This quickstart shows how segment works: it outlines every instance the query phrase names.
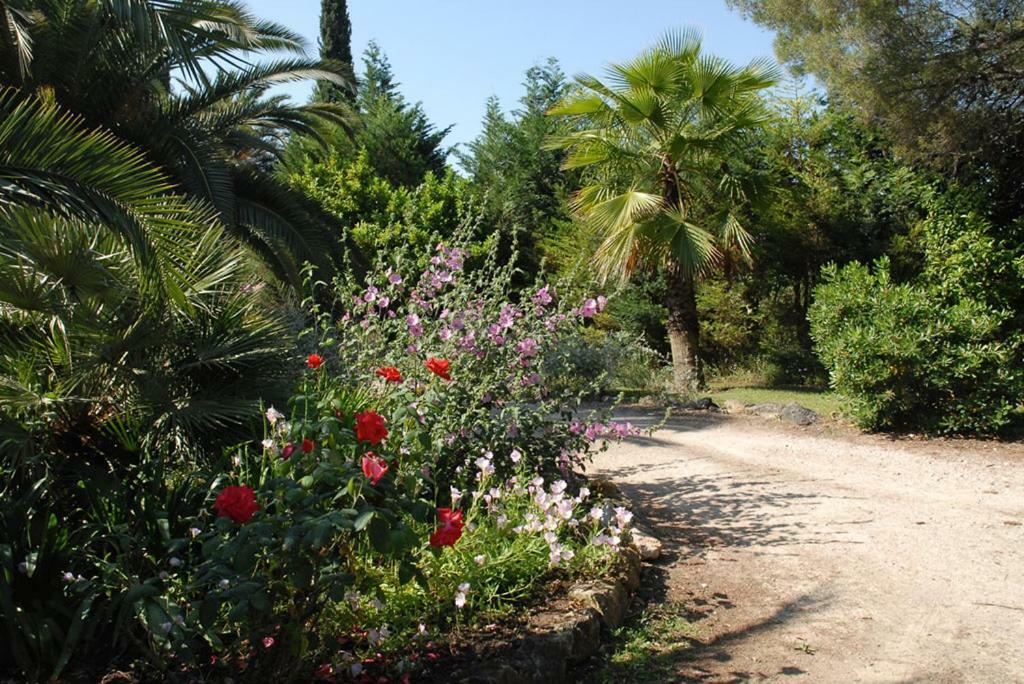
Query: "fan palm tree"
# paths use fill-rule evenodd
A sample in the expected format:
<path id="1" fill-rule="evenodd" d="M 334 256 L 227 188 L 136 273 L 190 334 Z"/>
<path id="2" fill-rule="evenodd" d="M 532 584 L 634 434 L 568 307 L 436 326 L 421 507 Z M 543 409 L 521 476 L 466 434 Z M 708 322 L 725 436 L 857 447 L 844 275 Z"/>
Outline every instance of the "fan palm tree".
<path id="1" fill-rule="evenodd" d="M 267 163 L 280 153 L 282 138 L 294 133 L 316 138 L 327 123 L 348 127 L 353 113 L 343 104 L 292 105 L 283 98 L 264 96 L 273 84 L 306 79 L 343 83 L 338 63 L 306 58 L 303 39 L 280 26 L 254 18 L 230 0 L 159 0 L 83 2 L 76 0 L 5 0 L 0 6 L 7 13 L 6 32 L 0 29 L 0 83 L 17 89 L 25 96 L 39 92 L 82 117 L 87 125 L 104 128 L 138 147 L 169 174 L 180 190 L 214 206 L 222 223 L 261 257 L 280 280 L 298 287 L 302 262 L 312 262 L 326 278 L 346 259 L 341 233 L 327 214 L 275 180 Z M 257 57 L 284 51 L 283 59 L 252 61 Z"/>
<path id="2" fill-rule="evenodd" d="M 547 146 L 569 150 L 563 168 L 584 170 L 584 184 L 572 201 L 573 208 L 600 241 L 594 260 L 601 277 L 627 279 L 638 267 L 664 267 L 667 280 L 666 304 L 675 383 L 679 389 L 692 389 L 703 384 L 699 350 L 699 330 L 695 286 L 697 279 L 721 263 L 726 253 L 749 257 L 752 237 L 740 220 L 742 208 L 754 191 L 749 179 L 734 168 L 739 150 L 770 116 L 759 94 L 778 80 L 775 68 L 760 60 L 739 69 L 720 59 L 701 54 L 701 39 L 695 32 L 673 32 L 628 63 L 609 65 L 605 82 L 586 74 L 576 77 L 577 89 L 548 113 L 576 119 L 572 132 L 551 139 Z"/>

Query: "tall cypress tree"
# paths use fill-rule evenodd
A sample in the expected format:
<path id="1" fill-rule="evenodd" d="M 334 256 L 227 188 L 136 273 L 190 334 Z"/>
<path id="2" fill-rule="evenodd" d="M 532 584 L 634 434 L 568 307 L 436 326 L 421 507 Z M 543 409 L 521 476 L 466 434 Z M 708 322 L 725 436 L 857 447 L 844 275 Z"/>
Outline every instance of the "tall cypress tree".
<path id="1" fill-rule="evenodd" d="M 326 81 L 319 82 L 316 88 L 315 99 L 324 102 L 346 102 L 353 105 L 356 95 L 356 81 L 353 64 L 351 44 L 351 23 L 346 0 L 323 0 L 320 21 L 320 53 L 322 58 L 334 60 L 344 65 L 343 75 L 351 85 L 348 89 Z"/>

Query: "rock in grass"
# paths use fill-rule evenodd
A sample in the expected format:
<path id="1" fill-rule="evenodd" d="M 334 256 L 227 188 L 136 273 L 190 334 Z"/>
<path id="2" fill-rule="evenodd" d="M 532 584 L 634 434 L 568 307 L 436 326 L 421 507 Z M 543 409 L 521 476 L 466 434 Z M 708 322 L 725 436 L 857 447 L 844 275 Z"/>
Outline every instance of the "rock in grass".
<path id="1" fill-rule="evenodd" d="M 820 421 L 820 415 L 814 411 L 795 403 L 791 403 L 784 406 L 779 416 L 784 421 L 803 426 L 814 424 Z"/>
<path id="2" fill-rule="evenodd" d="M 722 409 L 727 413 L 733 414 L 738 413 L 742 413 L 747 410 L 747 405 L 743 402 L 732 399 L 727 399 L 722 404 Z"/>
<path id="3" fill-rule="evenodd" d="M 781 404 L 775 403 L 763 403 L 750 406 L 747 410 L 750 413 L 757 416 L 765 418 L 773 418 L 777 419 L 781 418 L 782 413 L 785 407 Z"/>

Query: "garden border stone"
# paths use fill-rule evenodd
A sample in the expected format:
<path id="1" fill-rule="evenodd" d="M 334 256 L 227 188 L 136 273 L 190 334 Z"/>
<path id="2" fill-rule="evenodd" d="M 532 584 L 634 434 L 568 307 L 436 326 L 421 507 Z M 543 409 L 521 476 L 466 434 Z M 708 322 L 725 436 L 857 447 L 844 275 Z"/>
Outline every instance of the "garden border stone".
<path id="1" fill-rule="evenodd" d="M 530 616 L 526 628 L 529 633 L 514 643 L 482 656 L 471 664 L 472 672 L 458 671 L 451 673 L 447 680 L 468 684 L 554 684 L 566 681 L 572 668 L 581 664 L 597 653 L 600 647 L 602 631 L 611 631 L 620 626 L 626 617 L 631 596 L 641 585 L 641 562 L 658 559 L 662 543 L 634 520 L 629 532 L 630 540 L 609 578 L 578 582 L 566 593 L 574 609 L 559 608 L 542 610 Z M 589 483 L 591 489 L 613 505 L 631 505 L 612 480 L 601 477 L 591 477 Z"/>
<path id="2" fill-rule="evenodd" d="M 508 646 L 471 663 L 472 672 L 459 671 L 451 673 L 449 680 L 469 684 L 554 684 L 566 681 L 572 666 L 582 664 L 600 649 L 602 629 L 611 631 L 620 626 L 625 618 L 630 598 L 640 583 L 641 553 L 631 544 L 624 549 L 616 568 L 609 579 L 582 582 L 569 589 L 568 597 L 576 609 L 567 611 L 563 608 L 543 610 L 531 615 L 527 625 L 528 635 Z"/>

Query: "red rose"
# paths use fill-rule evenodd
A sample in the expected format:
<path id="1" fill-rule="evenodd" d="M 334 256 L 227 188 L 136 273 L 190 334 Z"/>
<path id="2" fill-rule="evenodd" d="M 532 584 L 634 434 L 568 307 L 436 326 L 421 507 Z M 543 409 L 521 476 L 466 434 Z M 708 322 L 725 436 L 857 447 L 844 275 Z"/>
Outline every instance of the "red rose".
<path id="1" fill-rule="evenodd" d="M 385 426 L 385 422 L 383 417 L 373 411 L 367 411 L 356 414 L 356 434 L 357 440 L 374 444 L 378 444 L 387 437 L 388 431 Z"/>
<path id="2" fill-rule="evenodd" d="M 247 523 L 259 508 L 253 489 L 247 486 L 236 486 L 232 485 L 225 488 L 216 498 L 213 507 L 219 517 L 228 517 L 238 523 Z"/>
<path id="3" fill-rule="evenodd" d="M 383 378 L 387 382 L 396 383 L 401 383 L 403 379 L 399 371 L 396 367 L 387 366 L 378 368 L 376 372 L 376 375 Z"/>
<path id="4" fill-rule="evenodd" d="M 464 524 L 462 520 L 462 511 L 448 508 L 438 508 L 439 527 L 431 535 L 429 539 L 429 544 L 434 547 L 453 546 L 462 534 Z"/>
<path id="5" fill-rule="evenodd" d="M 307 366 L 312 369 L 317 369 L 323 364 L 324 360 L 319 354 L 313 353 L 308 356 L 307 361 Z"/>
<path id="6" fill-rule="evenodd" d="M 288 443 L 282 448 L 281 455 L 281 459 L 285 460 L 289 459 L 294 452 L 296 448 L 294 444 Z"/>
<path id="7" fill-rule="evenodd" d="M 425 362 L 426 369 L 445 380 L 451 380 L 450 371 L 450 361 L 446 359 L 442 359 L 434 357 L 430 357 Z"/>
<path id="8" fill-rule="evenodd" d="M 371 485 L 377 485 L 380 480 L 388 471 L 388 464 L 384 459 L 372 452 L 368 452 L 363 458 L 362 463 L 362 470 L 364 474 L 370 481 Z"/>
<path id="9" fill-rule="evenodd" d="M 308 438 L 303 438 L 302 443 L 302 450 L 304 454 L 308 454 L 314 450 L 315 446 L 314 441 Z"/>

